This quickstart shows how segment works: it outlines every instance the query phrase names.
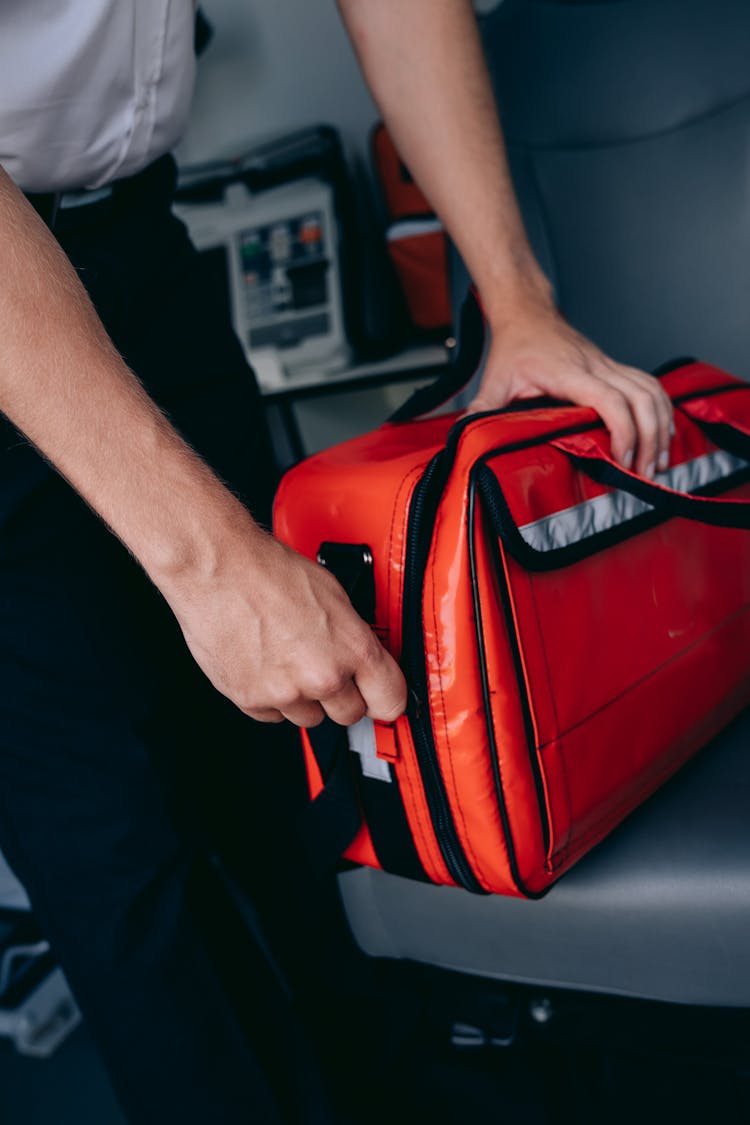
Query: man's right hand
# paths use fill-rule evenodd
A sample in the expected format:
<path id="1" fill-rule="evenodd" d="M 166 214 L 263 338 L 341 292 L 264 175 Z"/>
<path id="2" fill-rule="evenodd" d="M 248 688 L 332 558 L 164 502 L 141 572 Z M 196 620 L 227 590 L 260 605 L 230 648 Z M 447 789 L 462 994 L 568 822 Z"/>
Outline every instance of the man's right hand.
<path id="1" fill-rule="evenodd" d="M 398 667 L 353 609 L 341 586 L 322 568 L 306 560 L 261 531 L 245 509 L 175 431 L 116 352 L 67 258 L 21 193 L 0 168 L 0 408 L 64 476 L 136 557 L 176 614 L 193 655 L 214 686 L 248 714 L 265 722 L 286 719 L 310 727 L 327 715 L 340 724 L 352 724 L 365 716 L 392 721 L 406 708 L 406 685 Z"/>
<path id="2" fill-rule="evenodd" d="M 405 710 L 407 693 L 403 674 L 367 624 L 357 615 L 343 589 L 331 574 L 254 527 L 221 558 L 214 572 L 204 580 L 180 583 L 180 594 L 168 596 L 193 656 L 215 687 L 246 713 L 259 721 L 278 722 L 285 718 L 299 726 L 316 726 L 326 715 L 339 724 L 351 725 L 366 715 L 384 721 L 393 721 Z"/>

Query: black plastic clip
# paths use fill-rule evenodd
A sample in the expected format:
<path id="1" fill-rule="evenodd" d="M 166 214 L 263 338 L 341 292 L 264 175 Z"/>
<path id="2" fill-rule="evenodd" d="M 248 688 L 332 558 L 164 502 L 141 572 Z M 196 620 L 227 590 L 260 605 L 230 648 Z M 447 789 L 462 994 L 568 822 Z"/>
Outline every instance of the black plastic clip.
<path id="1" fill-rule="evenodd" d="M 375 621 L 375 586 L 372 551 L 368 545 L 329 542 L 325 542 L 320 545 L 317 555 L 317 561 L 334 575 L 346 591 L 357 613 L 371 625 Z"/>

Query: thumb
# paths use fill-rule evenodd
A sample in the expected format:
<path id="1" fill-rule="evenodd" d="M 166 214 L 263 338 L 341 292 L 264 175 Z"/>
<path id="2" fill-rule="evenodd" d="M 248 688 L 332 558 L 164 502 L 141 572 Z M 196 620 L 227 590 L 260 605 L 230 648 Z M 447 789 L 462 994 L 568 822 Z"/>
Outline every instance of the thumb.
<path id="1" fill-rule="evenodd" d="M 512 397 L 512 389 L 509 380 L 496 378 L 491 380 L 485 375 L 475 396 L 467 407 L 465 413 L 470 414 L 501 409 L 509 403 Z"/>

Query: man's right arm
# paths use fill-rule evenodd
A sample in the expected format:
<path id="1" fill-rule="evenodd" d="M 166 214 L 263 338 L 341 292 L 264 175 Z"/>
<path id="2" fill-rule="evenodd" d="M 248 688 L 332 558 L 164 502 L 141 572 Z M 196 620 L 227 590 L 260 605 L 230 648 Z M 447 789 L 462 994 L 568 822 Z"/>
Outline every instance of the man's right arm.
<path id="1" fill-rule="evenodd" d="M 283 546 L 256 525 L 248 513 L 173 429 L 117 354 L 65 254 L 7 175 L 0 171 L 0 409 L 54 465 L 135 556 L 175 613 L 194 657 L 215 686 L 243 710 L 266 722 L 286 717 L 300 725 L 314 725 L 326 713 L 339 723 L 353 723 L 366 712 L 376 719 L 392 720 L 405 708 L 406 690 L 399 668 L 352 609 L 342 588 L 322 569 Z"/>

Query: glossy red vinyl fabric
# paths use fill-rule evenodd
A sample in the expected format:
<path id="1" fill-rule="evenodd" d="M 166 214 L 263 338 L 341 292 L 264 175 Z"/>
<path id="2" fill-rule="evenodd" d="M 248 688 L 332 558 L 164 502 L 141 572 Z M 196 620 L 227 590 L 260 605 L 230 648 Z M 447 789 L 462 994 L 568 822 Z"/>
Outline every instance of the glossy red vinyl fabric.
<path id="1" fill-rule="evenodd" d="M 313 559 L 322 541 L 368 544 L 373 554 L 376 595 L 375 629 L 397 660 L 404 652 L 405 604 L 417 597 L 426 690 L 420 711 L 376 732 L 378 753 L 390 762 L 425 876 L 437 883 L 460 882 L 435 813 L 437 784 L 450 805 L 450 850 L 459 850 L 477 885 L 471 889 L 537 896 L 694 754 L 750 700 L 750 521 L 744 522 L 750 502 L 750 387 L 707 365 L 693 362 L 662 377 L 675 403 L 676 428 L 670 472 L 657 477 L 657 499 L 630 473 L 611 480 L 609 437 L 592 410 L 542 405 L 459 419 L 454 416 L 392 425 L 312 457 L 286 475 L 276 500 L 275 525 L 277 536 Z M 422 529 L 424 556 L 415 587 L 407 549 L 417 490 L 436 454 L 443 473 L 429 524 Z M 346 855 L 357 863 L 380 864 L 365 824 Z M 684 516 L 658 506 L 698 489 Z M 438 778 L 428 776 L 421 723 L 428 731 Z M 312 796 L 323 784 L 308 744 L 307 753 Z M 702 522 L 704 509 L 720 522 L 731 508 L 738 527 Z M 588 471 L 594 462 L 601 471 L 597 480 Z"/>

